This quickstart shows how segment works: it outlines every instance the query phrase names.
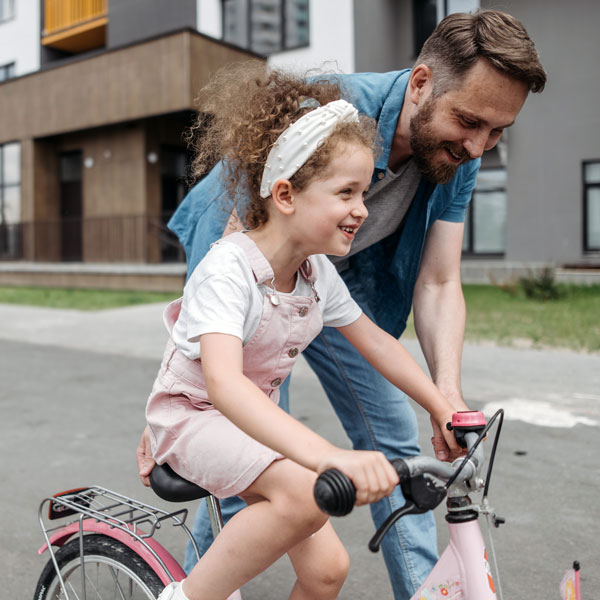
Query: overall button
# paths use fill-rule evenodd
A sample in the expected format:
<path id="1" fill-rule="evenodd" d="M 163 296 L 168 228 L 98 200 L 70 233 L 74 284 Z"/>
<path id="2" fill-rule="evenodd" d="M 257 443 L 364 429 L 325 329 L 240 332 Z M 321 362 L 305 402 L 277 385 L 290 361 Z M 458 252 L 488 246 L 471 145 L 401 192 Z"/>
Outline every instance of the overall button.
<path id="1" fill-rule="evenodd" d="M 288 356 L 292 358 L 296 357 L 298 354 L 299 353 L 298 348 L 294 348 L 296 347 L 292 348 L 288 351 Z"/>
<path id="2" fill-rule="evenodd" d="M 302 317 L 306 316 L 307 312 L 308 312 L 308 308 L 306 307 L 301 307 L 298 312 L 299 312 L 300 317 Z"/>
<path id="3" fill-rule="evenodd" d="M 281 383 L 281 379 L 279 378 L 275 378 L 275 379 L 271 381 L 271 386 L 274 387 L 278 387 Z"/>
<path id="4" fill-rule="evenodd" d="M 378 179 L 381 180 L 385 177 L 385 173 L 383 172 L 379 172 L 377 175 Z"/>

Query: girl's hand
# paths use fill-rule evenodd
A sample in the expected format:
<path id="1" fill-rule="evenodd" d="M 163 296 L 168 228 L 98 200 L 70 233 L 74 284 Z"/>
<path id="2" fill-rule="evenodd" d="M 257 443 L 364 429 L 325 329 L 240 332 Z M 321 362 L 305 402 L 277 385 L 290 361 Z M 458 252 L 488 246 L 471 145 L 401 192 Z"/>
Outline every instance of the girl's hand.
<path id="1" fill-rule="evenodd" d="M 319 464 L 317 470 L 319 474 L 328 469 L 335 468 L 342 472 L 350 478 L 356 489 L 356 505 L 358 506 L 375 502 L 389 495 L 399 482 L 398 475 L 383 453 L 375 451 L 361 451 L 339 450 L 332 454 L 325 456 Z"/>
<path id="2" fill-rule="evenodd" d="M 139 474 L 141 482 L 148 487 L 150 486 L 149 476 L 156 463 L 155 462 L 152 455 L 149 430 L 147 425 L 142 434 L 140 441 L 136 450 L 136 455 Z"/>

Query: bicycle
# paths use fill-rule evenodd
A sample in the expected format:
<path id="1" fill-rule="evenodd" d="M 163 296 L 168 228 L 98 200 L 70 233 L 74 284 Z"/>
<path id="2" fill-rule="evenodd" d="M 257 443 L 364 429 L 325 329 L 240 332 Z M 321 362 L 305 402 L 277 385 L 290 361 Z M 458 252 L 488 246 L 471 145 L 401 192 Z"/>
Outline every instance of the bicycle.
<path id="1" fill-rule="evenodd" d="M 95 599 L 118 598 L 122 600 L 154 600 L 166 584 L 185 578 L 183 569 L 166 549 L 153 536 L 166 522 L 182 529 L 199 556 L 193 536 L 186 525 L 187 509 L 170 512 L 97 486 L 60 493 L 41 502 L 39 519 L 46 542 L 38 552 L 50 551 L 50 558 L 42 572 L 35 593 L 35 600 L 86 599 L 87 590 L 92 590 Z M 505 521 L 494 513 L 487 500 L 491 474 L 503 419 L 503 411 L 499 410 L 487 423 L 482 413 L 473 411 L 454 414 L 451 426 L 460 445 L 467 448 L 467 454 L 450 464 L 432 458 L 421 456 L 391 461 L 399 475 L 406 505 L 390 515 L 370 541 L 369 548 L 376 553 L 385 534 L 399 518 L 407 514 L 432 510 L 446 498 L 450 542 L 426 580 L 411 600 L 498 600 L 478 517 L 483 514 L 496 528 Z M 181 478 L 166 465 L 155 466 L 150 477 L 152 488 L 159 497 L 170 502 L 183 502 L 206 498 L 214 536 L 224 527 L 218 501 L 205 490 Z M 350 480 L 339 471 L 331 470 L 320 475 L 315 485 L 315 499 L 322 510 L 334 516 L 347 515 L 354 507 L 355 491 Z M 496 419 L 498 423 L 491 449 L 488 470 L 484 480 L 480 475 L 484 461 L 482 442 Z M 53 526 L 54 520 L 76 516 L 65 525 Z M 480 502 L 474 503 L 469 496 L 483 491 Z M 227 600 L 242 600 L 238 590 Z M 499 599 L 503 595 L 498 584 Z M 47 505 L 48 516 L 43 515 Z"/>
<path id="2" fill-rule="evenodd" d="M 85 600 L 89 597 L 100 600 L 154 600 L 168 583 L 181 580 L 186 576 L 183 568 L 162 544 L 153 536 L 167 523 L 180 528 L 192 545 L 199 560 L 199 550 L 191 532 L 185 523 L 188 515 L 186 508 L 170 512 L 99 486 L 95 485 L 63 492 L 42 500 L 38 514 L 45 542 L 37 554 L 50 551 L 50 558 L 42 570 L 34 595 L 34 600 Z M 224 525 L 218 501 L 207 491 L 181 478 L 167 465 L 156 465 L 150 476 L 151 487 L 160 498 L 169 502 L 186 502 L 206 498 L 213 535 L 218 534 Z M 72 516 L 76 517 L 65 524 L 54 526 L 54 521 Z M 241 600 L 240 592 L 236 592 L 227 600 Z"/>
<path id="3" fill-rule="evenodd" d="M 399 476 L 406 504 L 391 514 L 376 532 L 369 543 L 370 551 L 377 552 L 385 535 L 397 520 L 406 515 L 433 510 L 446 498 L 450 542 L 427 578 L 410 600 L 497 600 L 496 589 L 478 520 L 480 515 L 486 515 L 496 528 L 505 520 L 495 515 L 487 500 L 490 478 L 503 418 L 503 411 L 499 410 L 487 424 L 482 413 L 474 411 L 455 413 L 449 428 L 453 430 L 458 443 L 467 450 L 467 454 L 450 464 L 430 457 L 419 456 L 391 461 Z M 352 510 L 355 500 L 355 490 L 351 481 L 341 471 L 329 470 L 320 475 L 315 486 L 315 498 L 320 508 L 332 516 L 344 516 Z M 480 475 L 484 460 L 482 442 L 491 426 L 500 417 L 491 451 L 487 475 L 483 480 Z M 484 490 L 480 503 L 473 503 L 470 495 Z M 500 599 L 502 594 L 498 585 Z"/>

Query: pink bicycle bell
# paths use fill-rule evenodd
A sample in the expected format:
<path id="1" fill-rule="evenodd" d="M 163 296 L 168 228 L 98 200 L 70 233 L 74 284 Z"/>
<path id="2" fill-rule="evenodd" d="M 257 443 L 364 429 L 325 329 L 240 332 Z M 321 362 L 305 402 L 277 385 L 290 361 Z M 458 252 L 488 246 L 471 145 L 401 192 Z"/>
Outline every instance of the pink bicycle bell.
<path id="1" fill-rule="evenodd" d="M 469 432 L 473 432 L 480 434 L 486 426 L 486 420 L 484 414 L 479 411 L 461 411 L 453 414 L 451 424 L 446 425 L 449 430 L 454 430 L 456 439 L 461 447 L 466 447 L 466 442 L 464 438 L 464 435 Z"/>

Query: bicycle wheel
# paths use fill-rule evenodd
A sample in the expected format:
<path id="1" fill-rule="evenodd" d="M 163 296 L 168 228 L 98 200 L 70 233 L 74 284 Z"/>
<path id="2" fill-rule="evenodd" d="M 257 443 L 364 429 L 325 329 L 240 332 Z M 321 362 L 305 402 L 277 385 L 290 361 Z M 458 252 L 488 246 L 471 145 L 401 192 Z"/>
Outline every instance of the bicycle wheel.
<path id="1" fill-rule="evenodd" d="M 111 538 L 100 535 L 89 535 L 84 537 L 86 596 L 97 600 L 154 600 L 165 586 L 156 574 L 143 559 L 125 545 Z M 70 599 L 75 600 L 82 598 L 81 577 L 80 540 L 76 538 L 68 542 L 56 552 L 56 559 Z M 65 596 L 56 573 L 53 562 L 48 560 L 37 583 L 34 600 L 64 600 Z"/>

